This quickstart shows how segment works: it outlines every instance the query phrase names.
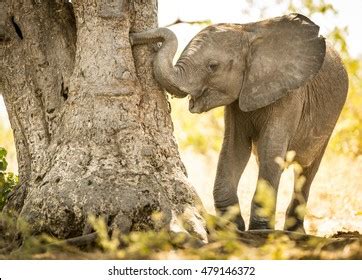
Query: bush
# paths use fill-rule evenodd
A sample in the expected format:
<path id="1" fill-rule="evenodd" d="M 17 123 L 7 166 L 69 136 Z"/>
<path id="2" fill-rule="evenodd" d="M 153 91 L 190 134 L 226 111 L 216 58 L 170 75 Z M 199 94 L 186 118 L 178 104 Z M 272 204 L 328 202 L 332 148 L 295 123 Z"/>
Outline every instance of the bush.
<path id="1" fill-rule="evenodd" d="M 9 194 L 18 182 L 18 177 L 12 173 L 10 172 L 6 172 L 7 166 L 8 164 L 6 160 L 7 151 L 4 148 L 0 147 L 0 211 L 2 210 L 7 200 Z"/>
<path id="2" fill-rule="evenodd" d="M 175 134 L 178 143 L 181 150 L 186 150 L 190 149 L 194 152 L 201 154 L 206 154 L 209 152 L 219 151 L 220 150 L 223 138 L 224 124 L 224 108 L 216 108 L 206 113 L 200 114 L 191 114 L 188 109 L 188 101 L 186 97 L 185 99 L 171 99 L 172 115 L 173 122 L 175 129 Z"/>

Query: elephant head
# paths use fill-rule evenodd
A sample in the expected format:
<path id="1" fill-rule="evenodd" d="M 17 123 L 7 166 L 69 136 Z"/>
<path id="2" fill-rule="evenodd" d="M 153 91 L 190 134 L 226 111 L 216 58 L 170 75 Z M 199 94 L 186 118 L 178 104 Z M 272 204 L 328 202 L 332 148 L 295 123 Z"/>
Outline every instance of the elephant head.
<path id="1" fill-rule="evenodd" d="M 242 111 L 252 111 L 268 105 L 276 101 L 295 89 L 300 87 L 317 74 L 323 64 L 326 46 L 324 38 L 318 35 L 319 27 L 306 17 L 297 13 L 248 24 L 221 24 L 209 26 L 197 34 L 186 47 L 175 65 L 172 63 L 177 47 L 177 41 L 175 36 L 170 30 L 163 28 L 132 34 L 131 41 L 135 44 L 164 41 L 154 61 L 154 74 L 159 83 L 171 94 L 177 97 L 190 96 L 189 110 L 193 113 L 201 113 L 216 107 L 230 104 L 239 98 L 239 106 Z"/>

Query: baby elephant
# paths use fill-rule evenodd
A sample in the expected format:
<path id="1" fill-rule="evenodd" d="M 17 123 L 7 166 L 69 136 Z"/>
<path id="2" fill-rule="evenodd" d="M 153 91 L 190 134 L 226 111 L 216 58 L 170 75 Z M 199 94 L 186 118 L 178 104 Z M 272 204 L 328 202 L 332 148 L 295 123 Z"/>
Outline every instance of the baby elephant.
<path id="1" fill-rule="evenodd" d="M 176 64 L 172 63 L 177 47 L 176 37 L 170 30 L 162 28 L 131 34 L 132 45 L 156 42 L 163 42 L 154 60 L 154 75 L 158 82 L 171 94 L 177 97 L 190 96 L 189 109 L 191 113 L 202 113 L 219 106 L 225 106 L 225 130 L 223 144 L 219 159 L 214 189 L 215 208 L 223 215 L 233 205 L 240 213 L 233 219 L 240 230 L 245 230 L 244 220 L 241 216 L 237 193 L 238 182 L 252 151 L 257 156 L 259 167 L 259 182 L 252 202 L 249 229 L 270 229 L 274 227 L 276 197 L 282 170 L 274 160 L 278 157 L 285 158 L 287 151 L 296 151 L 295 159 L 302 167 L 303 185 L 295 183 L 293 197 L 287 211 L 285 230 L 304 232 L 304 209 L 306 205 L 311 184 L 319 166 L 331 134 L 345 102 L 348 89 L 348 76 L 339 56 L 319 33 L 319 27 L 305 16 L 298 14 L 292 14 L 247 24 L 220 24 L 209 26 L 196 35 L 186 47 Z M 267 211 L 262 211 L 265 203 L 258 198 L 266 185 L 270 186 L 267 199 L 271 199 Z"/>

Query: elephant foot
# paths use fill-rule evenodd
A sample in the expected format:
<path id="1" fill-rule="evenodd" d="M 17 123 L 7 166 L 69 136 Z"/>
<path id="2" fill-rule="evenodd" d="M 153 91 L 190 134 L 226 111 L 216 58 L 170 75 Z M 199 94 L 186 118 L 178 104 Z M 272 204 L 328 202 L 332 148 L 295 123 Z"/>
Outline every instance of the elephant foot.
<path id="1" fill-rule="evenodd" d="M 235 205 L 224 208 L 225 207 L 222 208 L 215 206 L 216 210 L 217 208 L 218 215 L 224 219 L 229 221 L 236 225 L 237 229 L 240 231 L 245 231 L 245 224 L 244 220 L 241 215 L 239 206 L 240 205 L 236 204 Z"/>
<path id="2" fill-rule="evenodd" d="M 239 215 L 235 217 L 232 221 L 237 227 L 238 230 L 241 231 L 245 231 L 245 223 L 242 217 L 240 216 L 242 215 Z"/>
<path id="3" fill-rule="evenodd" d="M 293 218 L 295 219 L 295 222 L 291 224 L 290 223 L 286 223 L 284 226 L 284 230 L 286 231 L 290 231 L 297 232 L 302 234 L 306 234 L 306 232 L 304 228 L 303 223 L 304 221 L 297 219 Z"/>
<path id="4" fill-rule="evenodd" d="M 274 226 L 272 226 L 270 220 L 262 219 L 251 219 L 249 225 L 249 230 L 263 230 L 274 229 Z"/>

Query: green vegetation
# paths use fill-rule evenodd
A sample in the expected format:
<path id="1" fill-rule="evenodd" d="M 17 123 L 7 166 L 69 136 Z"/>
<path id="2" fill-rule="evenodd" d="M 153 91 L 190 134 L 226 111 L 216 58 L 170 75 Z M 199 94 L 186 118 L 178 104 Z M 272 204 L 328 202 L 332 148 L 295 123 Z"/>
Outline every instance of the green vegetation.
<path id="1" fill-rule="evenodd" d="M 16 154 L 14 139 L 12 130 L 11 129 L 9 123 L 8 125 L 9 120 L 5 119 L 7 116 L 6 114 L 2 114 L 1 110 L 3 109 L 1 107 L 0 109 L 0 147 L 3 147 L 7 152 L 7 161 L 8 163 L 7 170 L 12 172 L 17 173 L 17 169 Z M 0 93 L 0 102 L 2 102 L 1 90 Z"/>
<path id="2" fill-rule="evenodd" d="M 282 259 L 360 259 L 362 255 L 362 238 L 356 233 L 350 233 L 346 238 L 342 235 L 337 238 L 325 238 L 295 234 L 276 231 L 272 232 L 237 232 L 234 225 L 210 215 L 206 220 L 209 233 L 209 243 L 204 244 L 184 233 L 172 233 L 166 229 L 161 231 L 133 232 L 124 235 L 117 231 L 109 235 L 106 223 L 103 218 L 90 217 L 89 222 L 93 227 L 96 233 L 94 241 L 78 247 L 45 234 L 38 236 L 30 236 L 25 225 L 19 222 L 15 223 L 13 219 L 0 214 L 0 221 L 3 226 L 0 231 L 6 229 L 0 236 L 0 259 L 273 259 L 277 260 Z M 7 232 L 16 232 L 18 228 L 23 238 L 22 246 L 18 249 L 19 243 L 6 241 L 6 237 L 10 236 Z M 12 244 L 14 250 L 10 253 L 2 248 L 6 245 Z"/>
<path id="3" fill-rule="evenodd" d="M 361 92 L 362 84 L 362 60 L 352 59 L 345 57 L 344 60 L 346 66 L 349 74 L 350 83 L 349 88 L 349 93 L 346 104 L 343 110 L 337 126 L 335 132 L 334 136 L 331 141 L 331 147 L 335 152 L 352 157 L 356 157 L 362 154 L 362 96 Z"/>
<path id="4" fill-rule="evenodd" d="M 223 114 L 224 110 L 223 108 L 217 108 L 201 115 L 191 114 L 188 110 L 188 99 L 172 99 L 171 102 L 172 112 L 171 112 L 175 128 L 175 132 L 179 145 L 182 150 L 190 149 L 197 153 L 206 154 L 209 152 L 219 151 L 221 147 L 224 124 Z"/>
<path id="5" fill-rule="evenodd" d="M 11 172 L 6 172 L 6 171 L 8 164 L 6 160 L 7 151 L 4 148 L 0 147 L 0 211 L 2 210 L 6 202 L 8 195 L 18 182 L 18 179 L 16 175 L 15 175 Z"/>

